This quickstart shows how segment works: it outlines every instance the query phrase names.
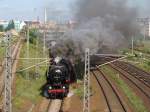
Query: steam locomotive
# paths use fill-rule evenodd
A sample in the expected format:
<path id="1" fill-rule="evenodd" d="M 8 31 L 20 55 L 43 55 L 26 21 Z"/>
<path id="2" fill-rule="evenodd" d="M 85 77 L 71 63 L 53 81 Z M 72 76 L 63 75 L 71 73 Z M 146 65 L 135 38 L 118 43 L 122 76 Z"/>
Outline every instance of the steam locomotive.
<path id="1" fill-rule="evenodd" d="M 76 77 L 74 69 L 70 61 L 66 59 L 58 57 L 57 57 L 51 61 L 51 65 L 50 65 L 48 70 L 46 74 L 46 79 L 47 81 L 44 88 L 44 93 L 43 93 L 46 98 L 55 99 L 61 99 L 67 96 L 69 92 L 69 85 L 74 82 L 76 81 Z"/>

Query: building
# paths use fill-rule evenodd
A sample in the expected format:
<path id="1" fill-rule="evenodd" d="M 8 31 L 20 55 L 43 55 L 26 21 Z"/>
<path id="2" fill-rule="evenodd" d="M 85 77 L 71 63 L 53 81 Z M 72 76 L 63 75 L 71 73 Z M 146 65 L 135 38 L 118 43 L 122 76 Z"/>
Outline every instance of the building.
<path id="1" fill-rule="evenodd" d="M 39 28 L 40 26 L 40 22 L 38 21 L 24 21 L 27 26 L 28 24 L 28 27 L 33 28 Z"/>
<path id="2" fill-rule="evenodd" d="M 137 18 L 137 22 L 139 22 L 139 24 L 141 27 L 142 32 L 146 37 L 150 37 L 150 18 L 148 17 L 144 18 Z"/>
<path id="3" fill-rule="evenodd" d="M 14 20 L 15 29 L 17 32 L 21 31 L 22 28 L 26 25 L 25 22 L 21 21 L 18 21 Z M 1 24 L 4 28 L 5 29 L 6 29 L 9 23 L 9 21 L 1 20 L 0 21 L 0 26 Z"/>
<path id="4" fill-rule="evenodd" d="M 70 20 L 67 25 L 68 25 L 69 28 L 73 29 L 77 26 L 77 22 L 75 21 Z"/>
<path id="5" fill-rule="evenodd" d="M 15 26 L 15 30 L 18 32 L 22 30 L 25 25 L 26 25 L 25 22 L 21 21 L 14 21 Z"/>
<path id="6" fill-rule="evenodd" d="M 1 25 L 5 28 L 8 26 L 9 22 L 4 20 L 0 20 L 0 25 Z"/>
<path id="7" fill-rule="evenodd" d="M 149 37 L 150 37 L 150 21 L 146 23 L 145 26 L 145 35 Z"/>

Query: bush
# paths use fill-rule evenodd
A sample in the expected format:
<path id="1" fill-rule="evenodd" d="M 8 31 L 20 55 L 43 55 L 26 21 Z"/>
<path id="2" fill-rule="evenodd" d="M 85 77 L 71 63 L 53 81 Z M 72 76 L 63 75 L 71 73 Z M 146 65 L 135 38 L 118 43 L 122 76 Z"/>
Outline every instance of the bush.
<path id="1" fill-rule="evenodd" d="M 149 66 L 150 66 L 150 61 L 146 64 Z"/>
<path id="2" fill-rule="evenodd" d="M 4 28 L 1 24 L 0 26 L 0 32 L 3 32 L 4 30 Z"/>
<path id="3" fill-rule="evenodd" d="M 75 65 L 75 69 L 77 77 L 77 79 L 78 79 L 82 80 L 84 75 L 84 63 L 80 58 L 76 60 L 77 63 Z"/>

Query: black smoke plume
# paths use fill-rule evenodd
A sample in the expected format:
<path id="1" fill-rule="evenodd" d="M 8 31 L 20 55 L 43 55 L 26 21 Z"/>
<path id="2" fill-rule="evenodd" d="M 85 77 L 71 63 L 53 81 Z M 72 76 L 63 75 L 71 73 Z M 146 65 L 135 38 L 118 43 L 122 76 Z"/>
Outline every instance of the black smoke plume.
<path id="1" fill-rule="evenodd" d="M 117 50 L 128 46 L 129 45 L 129 41 L 131 37 L 137 35 L 135 34 L 139 32 L 139 28 L 137 24 L 136 20 L 138 16 L 138 9 L 132 7 L 128 4 L 128 0 L 81 0 L 83 1 L 78 1 L 77 5 L 78 7 L 77 13 L 75 16 L 78 22 L 78 27 L 75 28 L 77 29 L 71 29 L 61 37 L 61 41 L 60 43 L 64 45 L 59 45 L 62 50 L 63 54 L 65 50 L 65 55 L 72 55 L 83 54 L 85 49 L 86 48 L 90 48 L 92 54 L 93 53 L 108 53 L 117 52 Z"/>
<path id="2" fill-rule="evenodd" d="M 106 47 L 106 51 L 113 51 L 117 49 L 115 48 L 122 48 L 128 45 L 128 39 L 130 39 L 130 37 L 135 35 L 138 31 L 138 26 L 136 20 L 136 19 L 138 16 L 138 10 L 135 8 L 130 7 L 128 4 L 128 0 L 83 0 L 80 2 L 78 2 L 78 12 L 76 16 L 77 20 L 82 23 L 79 27 L 76 32 L 79 34 L 72 38 L 76 38 L 79 39 L 79 38 L 85 42 L 83 45 L 85 45 L 85 43 L 92 46 L 90 50 L 98 51 L 96 50 L 98 49 L 103 49 L 104 47 L 104 52 Z M 94 46 L 95 48 L 95 49 L 93 48 Z M 82 38 L 81 36 L 82 34 Z"/>
<path id="3" fill-rule="evenodd" d="M 73 62 L 80 65 L 81 64 L 77 62 L 81 62 L 84 57 L 84 52 L 85 48 L 90 48 L 91 53 L 115 53 L 120 49 L 128 46 L 130 38 L 138 33 L 139 29 L 137 24 L 136 19 L 138 16 L 138 10 L 128 5 L 128 0 L 81 0 L 77 3 L 78 9 L 76 15 L 75 15 L 78 25 L 75 29 L 71 29 L 63 35 L 60 39 L 60 43 L 58 43 L 57 48 L 58 50 L 55 49 L 55 51 L 60 51 L 56 53 L 58 53 L 66 57 L 73 59 Z"/>

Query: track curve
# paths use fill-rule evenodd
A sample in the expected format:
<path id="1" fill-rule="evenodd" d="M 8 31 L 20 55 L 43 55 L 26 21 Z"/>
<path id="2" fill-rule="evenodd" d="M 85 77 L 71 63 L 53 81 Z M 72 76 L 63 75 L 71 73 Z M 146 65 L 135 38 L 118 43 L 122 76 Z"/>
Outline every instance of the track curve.
<path id="1" fill-rule="evenodd" d="M 100 87 L 101 88 L 106 100 L 109 112 L 129 112 L 129 108 L 128 110 L 127 108 L 122 101 L 123 100 L 118 93 L 115 88 L 112 84 L 105 76 L 105 74 L 98 69 L 94 71 L 92 71 L 92 73 L 95 77 Z"/>

